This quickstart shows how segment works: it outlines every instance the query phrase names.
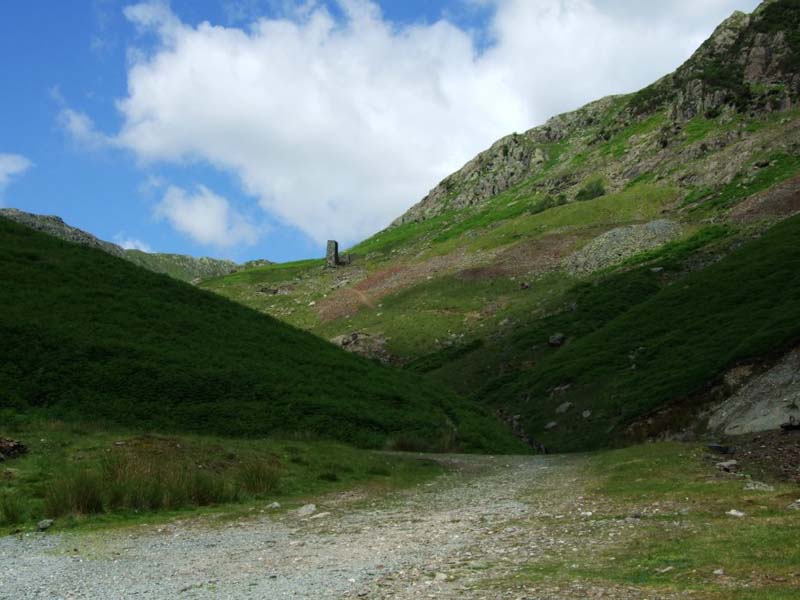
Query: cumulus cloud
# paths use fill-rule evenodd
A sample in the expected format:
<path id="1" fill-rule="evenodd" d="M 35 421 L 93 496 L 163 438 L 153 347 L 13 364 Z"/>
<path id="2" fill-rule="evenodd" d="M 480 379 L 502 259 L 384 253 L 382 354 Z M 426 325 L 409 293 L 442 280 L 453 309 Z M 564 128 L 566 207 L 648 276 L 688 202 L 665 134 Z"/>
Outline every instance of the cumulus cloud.
<path id="1" fill-rule="evenodd" d="M 131 250 L 137 250 L 148 253 L 152 253 L 153 251 L 152 247 L 145 242 L 138 239 L 126 236 L 124 233 L 119 233 L 114 238 L 115 243 L 124 249 Z"/>
<path id="2" fill-rule="evenodd" d="M 244 217 L 232 208 L 226 199 L 214 193 L 204 186 L 198 186 L 193 192 L 174 186 L 169 186 L 155 210 L 156 218 L 167 220 L 173 228 L 187 235 L 199 243 L 227 247 L 239 244 L 254 244 L 258 237 L 258 229 Z"/>
<path id="3" fill-rule="evenodd" d="M 88 115 L 69 108 L 64 108 L 59 112 L 58 121 L 61 127 L 79 144 L 90 149 L 98 149 L 107 146 L 114 145 L 114 139 L 104 134 L 98 130 L 93 121 Z"/>
<path id="4" fill-rule="evenodd" d="M 203 161 L 237 176 L 245 193 L 256 198 L 264 209 L 320 242 L 330 237 L 350 242 L 376 231 L 422 197 L 439 180 L 502 135 L 523 130 L 602 95 L 635 90 L 676 67 L 732 8 L 752 8 L 756 0 L 669 0 L 659 4 L 627 0 L 469 0 L 492 6 L 487 45 L 479 44 L 470 33 L 445 20 L 428 24 L 398 25 L 386 21 L 377 5 L 367 0 L 337 0 L 343 17 L 335 18 L 321 2 L 295 2 L 298 9 L 279 18 L 260 18 L 245 28 L 184 24 L 165 2 L 147 2 L 126 8 L 125 15 L 140 31 L 155 35 L 156 47 L 143 46 L 130 53 L 127 96 L 117 103 L 125 121 L 113 143 L 132 149 L 142 161 Z M 249 239 L 248 228 L 226 224 L 221 235 L 210 221 L 198 228 L 174 218 L 187 233 L 209 240 Z M 207 191 L 189 197 L 184 191 L 173 192 L 170 206 L 213 196 Z M 89 141 L 95 139 L 94 128 L 75 118 L 70 128 Z"/>
<path id="5" fill-rule="evenodd" d="M 25 157 L 18 154 L 0 153 L 0 200 L 2 200 L 2 196 L 5 189 L 12 179 L 22 174 L 32 167 L 33 163 Z"/>

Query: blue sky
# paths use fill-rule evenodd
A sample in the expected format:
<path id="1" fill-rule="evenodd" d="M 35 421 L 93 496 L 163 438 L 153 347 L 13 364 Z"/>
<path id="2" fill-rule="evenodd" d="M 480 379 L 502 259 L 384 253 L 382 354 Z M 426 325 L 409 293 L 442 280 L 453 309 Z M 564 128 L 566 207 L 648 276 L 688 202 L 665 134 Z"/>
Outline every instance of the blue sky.
<path id="1" fill-rule="evenodd" d="M 607 94 L 633 91 L 675 68 L 733 9 L 753 10 L 756 0 L 666 0 L 657 4 L 623 0 L 439 0 L 295 2 L 288 0 L 177 0 L 161 2 L 9 0 L 0 7 L 0 205 L 55 215 L 102 238 L 158 251 L 229 257 L 240 261 L 261 257 L 282 261 L 321 255 L 328 236 L 351 244 L 377 231 L 418 200 L 443 177 L 502 135 L 532 127 L 553 115 Z"/>

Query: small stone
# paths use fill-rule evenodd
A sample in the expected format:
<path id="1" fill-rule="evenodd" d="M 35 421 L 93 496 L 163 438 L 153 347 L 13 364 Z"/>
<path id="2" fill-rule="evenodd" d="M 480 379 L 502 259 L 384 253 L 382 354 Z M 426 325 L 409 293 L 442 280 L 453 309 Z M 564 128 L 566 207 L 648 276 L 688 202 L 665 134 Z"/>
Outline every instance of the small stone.
<path id="1" fill-rule="evenodd" d="M 281 508 L 281 504 L 278 502 L 273 502 L 267 506 L 267 508 L 272 510 L 279 509 Z"/>
<path id="2" fill-rule="evenodd" d="M 585 419 L 587 419 L 591 417 L 592 413 L 592 411 L 590 410 L 586 410 L 582 412 L 582 417 Z"/>
<path id="3" fill-rule="evenodd" d="M 716 467 L 726 472 L 731 472 L 735 470 L 739 463 L 735 460 L 730 460 L 722 462 L 716 464 Z"/>
<path id="4" fill-rule="evenodd" d="M 662 267 L 654 267 L 649 270 L 654 273 L 658 273 L 663 272 L 664 268 Z"/>
<path id="5" fill-rule="evenodd" d="M 558 425 L 559 424 L 555 421 L 551 421 L 545 426 L 545 430 L 551 430 L 557 427 Z"/>
<path id="6" fill-rule="evenodd" d="M 667 567 L 656 569 L 656 572 L 660 574 L 664 574 L 674 570 L 674 566 L 667 566 Z"/>
<path id="7" fill-rule="evenodd" d="M 746 513 L 743 512 L 736 509 L 732 509 L 728 511 L 727 510 L 726 514 L 733 517 L 738 518 L 742 518 L 746 516 Z"/>
<path id="8" fill-rule="evenodd" d="M 762 482 L 756 481 L 749 481 L 744 488 L 747 491 L 756 491 L 771 492 L 775 490 L 774 486 Z"/>
<path id="9" fill-rule="evenodd" d="M 321 512 L 316 514 L 315 514 L 308 519 L 311 520 L 316 520 L 325 518 L 331 515 L 331 513 L 329 512 Z"/>
<path id="10" fill-rule="evenodd" d="M 446 574 L 439 572 L 441 573 L 436 573 L 434 580 L 437 582 L 442 582 L 447 581 L 448 578 Z"/>
<path id="11" fill-rule="evenodd" d="M 724 576 L 725 574 L 725 570 L 720 568 L 713 571 L 713 574 L 717 576 Z"/>
<path id="12" fill-rule="evenodd" d="M 50 528 L 54 524 L 54 520 L 50 519 L 46 519 L 39 521 L 37 524 L 37 529 L 40 531 L 45 531 Z"/>
<path id="13" fill-rule="evenodd" d="M 787 509 L 792 510 L 800 511 L 800 499 L 799 499 L 787 506 Z"/>
<path id="14" fill-rule="evenodd" d="M 574 403 L 568 401 L 559 405 L 556 409 L 556 413 L 559 414 L 563 414 L 567 412 L 572 408 L 573 404 Z"/>
<path id="15" fill-rule="evenodd" d="M 306 504 L 295 511 L 295 513 L 298 517 L 303 518 L 309 517 L 315 513 L 317 509 L 316 504 Z"/>
<path id="16" fill-rule="evenodd" d="M 565 343 L 566 339 L 566 335 L 562 333 L 555 333 L 549 337 L 548 343 L 552 347 L 560 347 Z"/>

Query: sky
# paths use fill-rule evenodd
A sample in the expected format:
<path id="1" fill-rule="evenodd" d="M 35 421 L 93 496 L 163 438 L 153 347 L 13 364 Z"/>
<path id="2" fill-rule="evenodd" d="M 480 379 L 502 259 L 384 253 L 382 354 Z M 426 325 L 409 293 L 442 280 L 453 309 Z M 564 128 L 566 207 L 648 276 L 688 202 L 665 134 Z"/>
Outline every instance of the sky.
<path id="1" fill-rule="evenodd" d="M 753 11 L 758 0 L 277 0 L 70 0 L 3 0 L 0 9 L 0 206 L 59 216 L 72 225 L 129 248 L 246 260 L 265 258 L 280 262 L 323 255 L 327 238 L 349 246 L 382 229 L 420 199 L 442 179 L 505 134 L 521 132 L 602 96 L 636 91 L 679 66 L 733 10 Z"/>

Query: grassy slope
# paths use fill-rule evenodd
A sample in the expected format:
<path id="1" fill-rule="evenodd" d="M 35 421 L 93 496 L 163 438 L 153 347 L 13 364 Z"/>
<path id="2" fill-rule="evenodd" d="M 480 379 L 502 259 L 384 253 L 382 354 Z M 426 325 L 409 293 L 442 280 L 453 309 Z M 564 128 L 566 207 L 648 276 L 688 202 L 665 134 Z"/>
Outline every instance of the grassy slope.
<path id="1" fill-rule="evenodd" d="M 191 431 L 228 435 L 261 435 L 277 431 L 311 433 L 364 446 L 383 446 L 391 437 L 431 448 L 454 446 L 502 451 L 519 448 L 488 416 L 458 400 L 442 387 L 425 383 L 415 376 L 384 368 L 340 351 L 314 337 L 231 302 L 160 275 L 155 275 L 101 252 L 70 244 L 0 219 L 0 280 L 4 281 L 0 304 L 0 407 L 4 420 L 38 411 L 71 419 L 99 419 L 147 430 Z M 454 439 L 453 426 L 458 428 L 458 440 Z"/>
<path id="2" fill-rule="evenodd" d="M 655 262 L 667 271 L 655 273 L 647 265 L 627 272 L 617 273 L 575 290 L 576 310 L 563 312 L 516 331 L 514 347 L 533 364 L 516 363 L 519 369 L 491 381 L 479 395 L 490 403 L 505 404 L 524 415 L 527 430 L 546 444 L 562 450 L 595 447 L 622 433 L 632 420 L 675 399 L 692 395 L 736 362 L 781 352 L 800 337 L 800 216 L 785 221 L 707 268 L 674 279 L 668 274 L 682 263 L 669 260 L 669 251 Z M 567 346 L 545 350 L 548 336 L 558 330 L 572 336 Z M 555 408 L 567 400 L 575 405 L 566 415 L 556 415 Z M 568 384 L 572 386 L 564 393 L 552 394 L 551 389 Z M 551 420 L 559 423 L 552 431 L 543 430 Z M 592 418 L 581 418 L 582 410 L 592 410 Z M 537 344 L 540 352 L 526 350 Z"/>

